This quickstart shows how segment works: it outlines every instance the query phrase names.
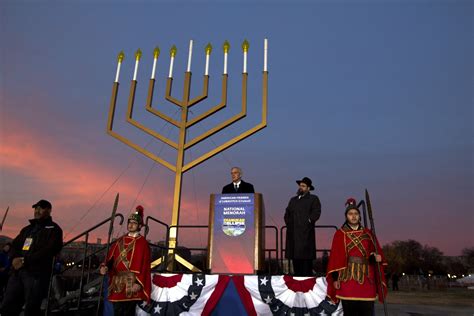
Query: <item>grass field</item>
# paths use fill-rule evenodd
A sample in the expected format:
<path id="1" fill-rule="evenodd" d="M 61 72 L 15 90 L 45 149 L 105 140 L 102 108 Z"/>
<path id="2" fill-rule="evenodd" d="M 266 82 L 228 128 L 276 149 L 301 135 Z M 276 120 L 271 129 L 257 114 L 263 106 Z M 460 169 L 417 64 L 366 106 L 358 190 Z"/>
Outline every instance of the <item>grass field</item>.
<path id="1" fill-rule="evenodd" d="M 387 302 L 390 304 L 403 304 L 445 306 L 465 306 L 474 307 L 474 290 L 468 290 L 465 288 L 451 288 L 444 290 L 438 290 L 400 291 L 390 291 L 388 295 Z"/>

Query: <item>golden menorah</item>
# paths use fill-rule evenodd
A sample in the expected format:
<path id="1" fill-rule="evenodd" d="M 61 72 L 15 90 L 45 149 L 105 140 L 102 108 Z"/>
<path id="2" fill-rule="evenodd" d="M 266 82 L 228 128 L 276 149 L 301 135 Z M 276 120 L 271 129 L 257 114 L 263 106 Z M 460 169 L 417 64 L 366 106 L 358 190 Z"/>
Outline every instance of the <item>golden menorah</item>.
<path id="1" fill-rule="evenodd" d="M 166 82 L 165 99 L 181 109 L 181 119 L 177 121 L 152 106 L 156 68 L 160 53 L 158 46 L 153 53 L 153 65 L 151 77 L 149 81 L 147 98 L 145 107 L 147 111 L 159 117 L 179 129 L 179 133 L 177 142 L 170 139 L 150 128 L 133 119 L 133 111 L 137 81 L 138 68 L 142 53 L 139 48 L 135 55 L 135 65 L 133 77 L 131 84 L 126 115 L 127 122 L 164 143 L 177 150 L 177 157 L 174 165 L 165 160 L 127 138 L 113 131 L 113 126 L 119 83 L 120 68 L 125 56 L 123 52 L 119 52 L 116 75 L 112 90 L 107 127 L 107 133 L 151 159 L 159 163 L 175 173 L 174 195 L 168 247 L 169 251 L 167 265 L 169 270 L 173 270 L 175 260 L 194 272 L 200 271 L 175 252 L 177 241 L 183 174 L 212 157 L 266 127 L 267 123 L 267 107 L 268 79 L 267 62 L 268 42 L 264 39 L 264 59 L 262 97 L 262 117 L 260 122 L 253 127 L 243 132 L 217 147 L 185 164 L 185 152 L 195 145 L 243 118 L 247 116 L 247 56 L 250 44 L 246 40 L 242 43 L 243 59 L 241 111 L 228 119 L 191 140 L 187 141 L 187 129 L 217 112 L 227 106 L 227 95 L 228 77 L 227 64 L 230 45 L 227 41 L 223 44 L 224 60 L 224 70 L 222 76 L 222 91 L 220 103 L 212 107 L 207 111 L 191 119 L 187 116 L 190 108 L 207 98 L 209 85 L 209 64 L 212 47 L 209 43 L 205 48 L 205 71 L 203 79 L 203 87 L 201 95 L 191 98 L 190 94 L 191 82 L 191 66 L 193 46 L 193 40 L 190 41 L 187 68 L 184 78 L 183 95 L 181 101 L 172 96 L 173 66 L 178 49 L 173 45 L 170 51 L 170 61 L 169 74 Z M 161 258 L 151 263 L 153 267 L 160 264 L 165 259 Z"/>

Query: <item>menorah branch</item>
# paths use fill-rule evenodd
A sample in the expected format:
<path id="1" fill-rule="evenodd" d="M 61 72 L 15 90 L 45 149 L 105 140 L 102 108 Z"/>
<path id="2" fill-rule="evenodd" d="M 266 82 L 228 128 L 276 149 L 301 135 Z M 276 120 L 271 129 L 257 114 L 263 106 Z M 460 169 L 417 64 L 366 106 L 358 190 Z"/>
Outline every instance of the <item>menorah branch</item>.
<path id="1" fill-rule="evenodd" d="M 188 107 L 189 108 L 194 105 L 198 103 L 207 98 L 208 94 L 209 78 L 209 76 L 208 75 L 204 75 L 203 84 L 203 90 L 201 95 L 194 98 L 189 102 Z"/>
<path id="2" fill-rule="evenodd" d="M 133 116 L 133 109 L 136 89 L 137 81 L 133 80 L 132 80 L 131 84 L 129 97 L 128 104 L 127 116 L 126 118 L 129 123 L 150 135 L 172 147 L 176 149 L 178 149 L 178 144 L 165 137 L 153 130 L 144 126 L 143 124 L 139 123 L 133 119 L 132 114 Z"/>
<path id="3" fill-rule="evenodd" d="M 172 78 L 168 78 L 167 81 L 165 95 L 165 99 L 174 104 L 181 107 L 183 106 L 181 102 L 171 96 L 172 84 L 173 79 Z"/>
<path id="4" fill-rule="evenodd" d="M 154 91 L 155 79 L 150 79 L 149 84 L 147 100 L 145 107 L 147 111 L 156 115 L 162 119 L 179 128 L 181 124 L 177 121 L 166 115 L 160 111 L 152 107 L 153 95 Z"/>
<path id="5" fill-rule="evenodd" d="M 114 82 L 113 86 L 111 99 L 109 108 L 109 112 L 107 126 L 107 133 L 111 136 L 115 138 L 146 156 L 155 161 L 161 164 L 169 169 L 174 172 L 176 171 L 176 167 L 172 165 L 168 162 L 155 155 L 149 151 L 137 145 L 128 139 L 124 137 L 113 131 L 113 121 L 115 113 L 116 105 L 116 101 L 118 92 L 119 82 Z"/>
<path id="6" fill-rule="evenodd" d="M 160 164 L 164 166 L 173 172 L 177 171 L 176 170 L 176 167 L 147 150 L 137 145 L 128 139 L 111 130 L 107 130 L 107 133 L 111 136 L 117 139 L 127 145 L 131 147 L 137 151 Z"/>
<path id="7" fill-rule="evenodd" d="M 261 122 L 252 128 L 244 132 L 212 150 L 209 152 L 190 162 L 185 165 L 182 170 L 184 172 L 196 166 L 226 149 L 254 134 L 267 126 L 267 121 L 268 89 L 268 72 L 264 71 L 263 74 L 263 78 L 262 111 L 262 118 Z"/>
<path id="8" fill-rule="evenodd" d="M 221 102 L 207 111 L 203 113 L 191 120 L 187 122 L 186 127 L 190 127 L 208 117 L 213 114 L 217 112 L 226 106 L 227 102 L 227 89 L 228 75 L 224 74 L 223 76 L 222 74 L 222 87 Z"/>
<path id="9" fill-rule="evenodd" d="M 228 126 L 238 121 L 246 116 L 247 108 L 247 78 L 248 76 L 245 72 L 242 76 L 242 103 L 241 112 L 237 114 L 201 135 L 196 137 L 190 141 L 186 143 L 184 148 L 186 149 L 190 148 L 200 142 L 213 135 Z"/>

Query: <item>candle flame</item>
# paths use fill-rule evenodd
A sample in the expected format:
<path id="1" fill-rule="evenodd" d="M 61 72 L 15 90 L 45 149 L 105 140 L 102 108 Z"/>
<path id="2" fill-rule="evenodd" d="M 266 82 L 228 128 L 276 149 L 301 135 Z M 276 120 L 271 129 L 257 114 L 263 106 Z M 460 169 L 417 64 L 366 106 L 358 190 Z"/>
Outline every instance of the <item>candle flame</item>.
<path id="1" fill-rule="evenodd" d="M 139 49 L 141 48 L 137 49 L 136 54 L 135 52 L 135 57 L 136 61 L 139 61 L 140 60 L 142 55 L 142 51 Z"/>
<path id="2" fill-rule="evenodd" d="M 244 52 L 248 52 L 249 46 L 249 42 L 245 39 L 242 44 L 242 48 Z"/>
<path id="3" fill-rule="evenodd" d="M 210 55 L 212 51 L 212 46 L 209 42 L 205 48 L 206 55 Z"/>
<path id="4" fill-rule="evenodd" d="M 153 52 L 154 59 L 157 59 L 158 58 L 160 54 L 160 50 L 158 46 L 156 47 L 155 48 Z"/>
<path id="5" fill-rule="evenodd" d="M 177 53 L 177 49 L 175 45 L 173 45 L 170 50 L 170 57 L 175 57 Z"/>
<path id="6" fill-rule="evenodd" d="M 124 50 L 120 51 L 117 57 L 118 63 L 122 63 L 124 59 L 125 55 L 123 51 Z"/>
<path id="7" fill-rule="evenodd" d="M 226 40 L 223 45 L 223 49 L 225 54 L 229 52 L 230 48 L 230 43 Z"/>

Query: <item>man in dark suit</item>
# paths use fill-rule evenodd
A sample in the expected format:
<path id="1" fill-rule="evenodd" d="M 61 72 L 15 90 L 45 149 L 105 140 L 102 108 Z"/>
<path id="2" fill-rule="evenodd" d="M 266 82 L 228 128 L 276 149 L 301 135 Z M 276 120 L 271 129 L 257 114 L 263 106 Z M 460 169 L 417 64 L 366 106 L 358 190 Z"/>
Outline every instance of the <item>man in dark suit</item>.
<path id="1" fill-rule="evenodd" d="M 297 195 L 291 198 L 285 212 L 284 219 L 287 226 L 286 235 L 286 258 L 291 259 L 293 263 L 294 273 L 297 276 L 312 276 L 312 265 L 313 261 L 316 257 L 315 232 L 314 223 L 319 219 L 321 212 L 321 204 L 318 196 L 309 193 L 314 189 L 311 179 L 305 177 L 301 180 L 297 180 L 298 188 Z"/>
<path id="2" fill-rule="evenodd" d="M 241 168 L 237 167 L 232 167 L 231 170 L 232 183 L 229 184 L 223 187 L 222 192 L 223 194 L 244 193 L 255 193 L 253 185 L 247 182 L 244 182 L 241 178 L 243 173 L 242 172 Z"/>

